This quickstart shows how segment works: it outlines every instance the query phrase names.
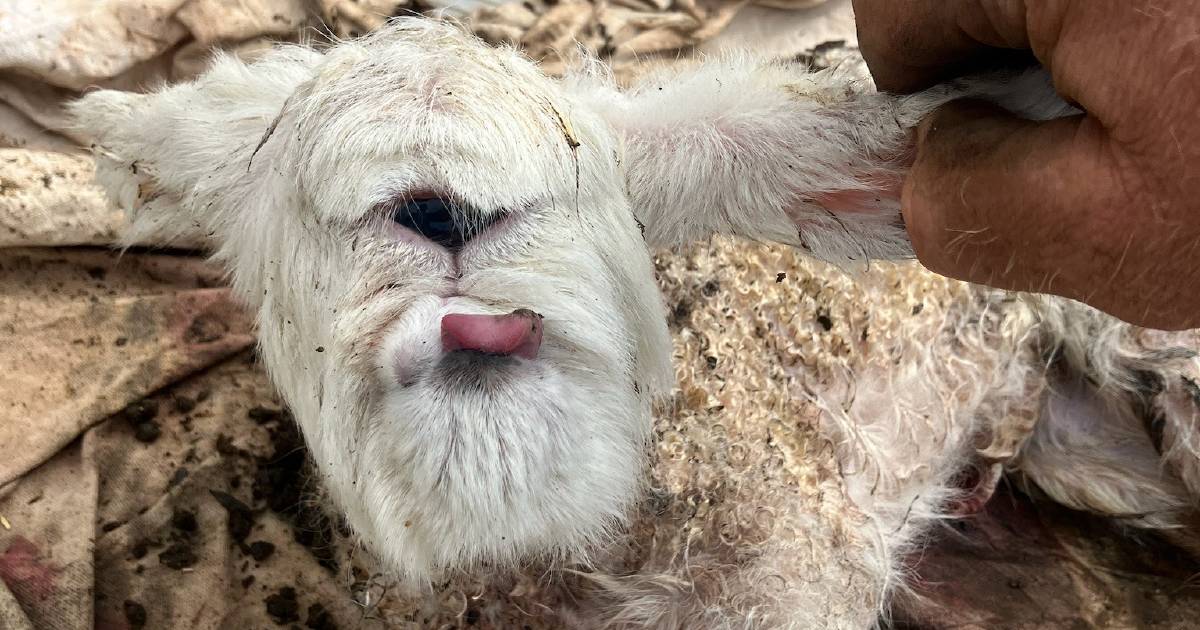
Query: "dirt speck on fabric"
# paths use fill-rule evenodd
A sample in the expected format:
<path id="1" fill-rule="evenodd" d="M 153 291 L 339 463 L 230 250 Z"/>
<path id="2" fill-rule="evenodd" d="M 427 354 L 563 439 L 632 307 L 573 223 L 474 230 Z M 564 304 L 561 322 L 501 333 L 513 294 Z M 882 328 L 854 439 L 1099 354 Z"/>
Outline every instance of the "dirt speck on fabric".
<path id="1" fill-rule="evenodd" d="M 286 414 L 281 410 L 273 409 L 261 406 L 257 406 L 250 409 L 247 413 L 248 417 L 257 424 L 262 425 L 280 421 L 286 418 Z"/>
<path id="2" fill-rule="evenodd" d="M 176 395 L 173 399 L 175 410 L 183 414 L 187 414 L 194 410 L 197 405 L 196 399 L 183 395 Z"/>
<path id="3" fill-rule="evenodd" d="M 255 561 L 260 562 L 264 561 L 270 557 L 275 551 L 275 545 L 269 542 L 263 541 L 256 541 L 249 544 L 247 548 L 249 554 Z"/>
<path id="4" fill-rule="evenodd" d="M 161 429 L 157 422 L 152 421 L 148 421 L 137 424 L 134 429 L 134 436 L 140 442 L 148 444 L 157 441 L 161 434 Z"/>
<path id="5" fill-rule="evenodd" d="M 267 597 L 264 601 L 268 615 L 279 625 L 283 625 L 299 621 L 298 604 L 295 589 L 291 587 L 283 587 L 273 594 Z"/>
<path id="6" fill-rule="evenodd" d="M 319 603 L 313 603 L 307 610 L 307 615 L 304 627 L 314 630 L 337 630 L 337 626 L 329 612 Z"/>
<path id="7" fill-rule="evenodd" d="M 173 513 L 171 523 L 173 527 L 181 532 L 189 534 L 193 533 L 197 530 L 198 524 L 196 518 L 195 513 L 189 510 L 176 509 Z"/>
<path id="8" fill-rule="evenodd" d="M 226 511 L 228 516 L 227 526 L 230 537 L 235 544 L 242 545 L 249 534 L 254 523 L 254 512 L 246 503 L 226 492 L 210 489 L 210 493 Z"/>
<path id="9" fill-rule="evenodd" d="M 139 560 L 147 555 L 151 546 L 155 544 L 152 540 L 142 538 L 136 541 L 130 549 L 130 555 L 135 560 Z"/>
<path id="10" fill-rule="evenodd" d="M 200 316 L 193 320 L 184 335 L 184 341 L 189 344 L 203 344 L 215 342 L 223 338 L 229 331 L 228 324 L 220 319 L 212 316 Z"/>
<path id="11" fill-rule="evenodd" d="M 161 435 L 161 429 L 156 419 L 159 410 L 157 402 L 150 400 L 142 400 L 130 404 L 120 413 L 133 429 L 135 438 L 139 441 L 147 444 L 155 442 Z"/>
<path id="12" fill-rule="evenodd" d="M 224 456 L 243 456 L 248 454 L 244 450 L 234 445 L 232 438 L 225 434 L 218 434 L 215 444 L 215 450 L 220 454 Z"/>
<path id="13" fill-rule="evenodd" d="M 127 600 L 123 604 L 123 609 L 125 618 L 130 628 L 135 630 L 145 627 L 147 620 L 147 613 L 145 607 L 137 601 Z"/>
<path id="14" fill-rule="evenodd" d="M 157 416 L 159 409 L 156 401 L 145 399 L 131 403 L 122 412 L 125 417 L 132 423 L 147 421 L 152 420 Z"/>
<path id="15" fill-rule="evenodd" d="M 186 479 L 189 475 L 189 470 L 185 467 L 179 467 L 172 475 L 168 482 L 167 487 L 171 488 L 176 486 Z"/>
<path id="16" fill-rule="evenodd" d="M 190 542 L 190 541 L 183 540 L 174 543 L 158 555 L 161 564 L 172 569 L 180 570 L 194 566 L 198 560 L 198 558 Z"/>

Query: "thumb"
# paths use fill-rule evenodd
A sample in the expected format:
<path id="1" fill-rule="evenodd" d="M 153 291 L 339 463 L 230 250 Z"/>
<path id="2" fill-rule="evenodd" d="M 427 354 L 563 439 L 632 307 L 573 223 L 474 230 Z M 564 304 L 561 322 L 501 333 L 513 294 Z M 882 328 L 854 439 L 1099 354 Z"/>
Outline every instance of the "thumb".
<path id="1" fill-rule="evenodd" d="M 1179 227 L 1150 219 L 1151 203 L 1142 195 L 1137 162 L 1128 157 L 1096 120 L 1085 115 L 1039 123 L 1020 119 L 992 105 L 971 101 L 949 103 L 925 119 L 917 132 L 917 157 L 902 190 L 902 211 L 917 257 L 930 270 L 955 278 L 1011 290 L 1051 293 L 1083 301 L 1123 319 L 1146 326 L 1176 328 L 1195 325 L 1195 312 L 1179 294 L 1181 282 L 1163 267 L 1176 263 L 1165 253 L 1184 250 Z"/>

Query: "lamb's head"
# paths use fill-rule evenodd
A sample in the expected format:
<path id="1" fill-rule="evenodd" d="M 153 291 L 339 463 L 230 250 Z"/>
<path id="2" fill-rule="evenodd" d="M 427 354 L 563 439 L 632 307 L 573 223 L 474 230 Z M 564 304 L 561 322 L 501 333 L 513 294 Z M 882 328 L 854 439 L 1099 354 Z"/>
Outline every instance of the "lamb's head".
<path id="1" fill-rule="evenodd" d="M 257 311 L 262 357 L 272 377 L 300 424 L 325 488 L 356 533 L 393 568 L 414 577 L 484 563 L 495 565 L 537 556 L 578 556 L 622 521 L 637 492 L 645 467 L 651 398 L 670 383 L 669 340 L 649 254 L 625 196 L 614 131 L 516 53 L 487 47 L 454 29 L 426 20 L 403 20 L 363 40 L 340 45 L 323 54 L 300 49 L 281 49 L 250 66 L 226 57 L 196 82 L 146 96 L 97 91 L 74 106 L 82 125 L 94 135 L 101 180 L 132 215 L 131 240 L 201 231 L 230 271 L 236 292 Z"/>

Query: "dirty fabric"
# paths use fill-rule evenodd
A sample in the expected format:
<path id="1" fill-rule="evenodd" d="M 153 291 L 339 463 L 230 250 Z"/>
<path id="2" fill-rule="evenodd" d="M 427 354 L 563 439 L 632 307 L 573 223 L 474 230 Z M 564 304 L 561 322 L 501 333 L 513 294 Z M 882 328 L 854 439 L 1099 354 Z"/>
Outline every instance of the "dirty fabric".
<path id="1" fill-rule="evenodd" d="M 272 42 L 354 36 L 378 27 L 387 16 L 436 8 L 409 0 L 0 0 L 0 629 L 267 628 L 572 627 L 571 586 L 526 579 L 484 585 L 457 579 L 424 594 L 396 590 L 348 542 L 336 517 L 325 513 L 307 474 L 305 446 L 254 356 L 252 319 L 232 301 L 222 273 L 193 251 L 136 247 L 121 254 L 109 249 L 122 221 L 90 180 L 91 162 L 64 125 L 61 104 L 91 85 L 139 89 L 196 75 L 213 45 L 246 56 Z M 817 437 L 818 410 L 806 401 L 805 387 L 858 367 L 898 338 L 920 343 L 937 335 L 943 320 L 979 299 L 970 288 L 909 267 L 886 267 L 861 284 L 782 248 L 722 240 L 657 255 L 657 271 L 669 306 L 678 388 L 657 416 L 653 490 L 634 523 L 631 550 L 606 562 L 612 570 L 666 569 L 678 563 L 681 542 L 719 554 L 724 525 L 758 517 L 752 507 L 794 496 L 797 513 L 820 517 L 849 510 L 832 453 Z M 1185 562 L 1152 557 L 1110 527 L 1059 508 L 1042 508 L 1006 489 L 988 510 L 935 546 L 915 570 L 920 597 L 903 606 L 901 618 L 921 627 L 1186 627 L 1200 607 Z M 764 0 L 756 3 L 691 0 L 538 1 L 479 7 L 452 15 L 492 42 L 521 45 L 553 74 L 573 60 L 573 41 L 616 64 L 619 76 L 630 77 L 650 63 L 696 47 L 714 52 L 730 42 L 756 44 L 790 57 L 829 39 L 852 39 L 848 1 Z M 797 27 L 785 35 L 759 36 L 783 22 Z"/>
<path id="2" fill-rule="evenodd" d="M 14 307 L 39 319 L 36 331 L 18 327 L 23 317 L 5 312 L 5 408 L 3 422 L 5 484 L 0 494 L 0 618 L 9 628 L 200 628 L 302 626 L 321 628 L 461 627 L 572 627 L 571 584 L 548 584 L 527 578 L 501 583 L 448 582 L 428 594 L 397 591 L 345 542 L 338 520 L 323 512 L 309 480 L 303 443 L 254 357 L 248 319 L 228 302 L 217 271 L 191 256 L 137 251 L 121 256 L 90 248 L 10 249 L 0 254 L 0 277 L 19 299 Z M 818 415 L 803 391 L 835 376 L 837 366 L 858 366 L 898 336 L 931 343 L 943 320 L 976 300 L 968 288 L 907 267 L 880 268 L 873 282 L 860 284 L 784 249 L 720 240 L 656 258 L 668 306 L 679 389 L 656 417 L 657 442 L 651 492 L 634 524 L 632 549 L 605 562 L 613 571 L 667 570 L 686 560 L 676 552 L 685 544 L 696 554 L 725 550 L 730 522 L 748 536 L 760 505 L 778 505 L 783 492 L 799 514 L 816 518 L 804 530 L 813 563 L 832 550 L 817 541 L 846 535 L 820 529 L 850 508 L 831 452 L 815 432 Z M 1186 584 L 1194 565 L 1158 548 L 1158 557 L 1111 526 L 1004 491 L 984 513 L 946 531 L 915 567 L 917 593 L 926 599 L 897 609 L 920 627 L 1029 627 L 1066 627 L 1075 610 L 1093 627 L 1189 627 L 1200 599 Z"/>

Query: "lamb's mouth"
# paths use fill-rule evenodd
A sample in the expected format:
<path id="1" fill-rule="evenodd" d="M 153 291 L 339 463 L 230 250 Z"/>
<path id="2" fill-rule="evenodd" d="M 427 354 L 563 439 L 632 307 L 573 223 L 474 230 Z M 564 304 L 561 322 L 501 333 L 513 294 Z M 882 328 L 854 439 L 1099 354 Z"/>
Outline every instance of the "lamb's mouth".
<path id="1" fill-rule="evenodd" d="M 432 367 L 422 375 L 410 373 L 407 378 L 400 378 L 400 386 L 407 389 L 421 381 L 438 384 L 442 388 L 463 393 L 495 392 L 522 375 L 529 375 L 528 364 L 537 360 L 543 338 L 543 316 L 529 309 L 522 308 L 505 315 L 490 315 L 455 313 L 445 314 L 440 321 L 441 352 Z"/>
<path id="2" fill-rule="evenodd" d="M 411 319 L 395 318 L 368 341 L 375 349 L 389 353 L 384 366 L 390 366 L 389 383 L 406 390 L 420 383 L 431 385 L 436 382 L 435 374 L 449 368 L 448 377 L 466 370 L 473 372 L 490 370 L 529 375 L 540 371 L 544 321 L 543 316 L 527 308 L 519 308 L 506 314 L 479 314 L 477 300 L 464 300 L 461 304 L 441 298 L 440 303 L 427 302 L 418 305 Z M 390 336 L 389 328 L 398 329 L 402 337 L 398 339 Z"/>

